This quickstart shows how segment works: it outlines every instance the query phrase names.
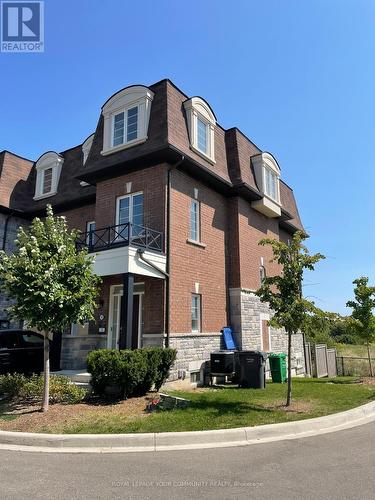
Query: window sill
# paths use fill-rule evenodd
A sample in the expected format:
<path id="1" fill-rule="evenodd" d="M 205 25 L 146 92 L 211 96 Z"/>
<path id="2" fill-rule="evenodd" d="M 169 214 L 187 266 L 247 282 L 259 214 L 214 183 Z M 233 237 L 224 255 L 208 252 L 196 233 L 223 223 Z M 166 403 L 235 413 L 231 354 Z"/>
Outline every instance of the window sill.
<path id="1" fill-rule="evenodd" d="M 148 139 L 147 135 L 146 137 L 138 139 L 133 140 L 124 144 L 119 145 L 105 150 L 102 150 L 101 153 L 104 156 L 126 149 L 144 143 Z"/>
<path id="2" fill-rule="evenodd" d="M 51 192 L 39 195 L 35 195 L 33 198 L 34 201 L 36 201 L 53 196 L 58 193 L 56 192 L 58 191 L 51 191 Z"/>
<path id="3" fill-rule="evenodd" d="M 188 239 L 185 241 L 189 244 L 202 248 L 206 248 L 207 245 L 203 243 L 198 241 L 192 240 L 188 238 Z"/>
<path id="4" fill-rule="evenodd" d="M 192 145 L 190 145 L 190 149 L 207 161 L 211 164 L 214 165 L 216 164 L 216 161 L 212 158 L 206 154 L 199 150 L 199 149 Z"/>

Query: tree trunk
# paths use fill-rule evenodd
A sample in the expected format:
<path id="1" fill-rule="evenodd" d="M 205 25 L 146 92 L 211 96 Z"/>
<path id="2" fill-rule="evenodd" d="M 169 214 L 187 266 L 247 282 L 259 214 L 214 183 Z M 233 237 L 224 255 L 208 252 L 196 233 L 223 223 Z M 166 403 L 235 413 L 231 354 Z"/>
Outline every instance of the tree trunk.
<path id="1" fill-rule="evenodd" d="M 287 390 L 287 398 L 286 405 L 287 407 L 291 406 L 292 400 L 292 388 L 291 367 L 291 352 L 292 336 L 292 332 L 289 331 L 287 332 L 288 336 L 288 368 L 287 373 L 288 371 Z"/>
<path id="2" fill-rule="evenodd" d="M 373 370 L 371 357 L 370 346 L 369 340 L 367 340 L 367 347 L 368 357 L 370 372 L 370 376 L 373 377 Z"/>
<path id="3" fill-rule="evenodd" d="M 50 341 L 47 334 L 45 334 L 44 339 L 44 387 L 43 396 L 42 411 L 45 412 L 48 410 L 49 404 L 49 389 L 50 367 Z"/>

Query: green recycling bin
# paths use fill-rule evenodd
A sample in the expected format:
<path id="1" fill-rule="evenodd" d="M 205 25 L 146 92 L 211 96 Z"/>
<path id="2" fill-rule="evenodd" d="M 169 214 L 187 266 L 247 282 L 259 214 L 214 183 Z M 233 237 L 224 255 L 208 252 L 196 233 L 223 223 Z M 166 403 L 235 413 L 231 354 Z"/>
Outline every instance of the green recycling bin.
<path id="1" fill-rule="evenodd" d="M 283 383 L 287 380 L 286 353 L 282 353 L 276 354 L 276 353 L 272 353 L 268 356 L 270 367 L 272 379 L 273 383 Z"/>

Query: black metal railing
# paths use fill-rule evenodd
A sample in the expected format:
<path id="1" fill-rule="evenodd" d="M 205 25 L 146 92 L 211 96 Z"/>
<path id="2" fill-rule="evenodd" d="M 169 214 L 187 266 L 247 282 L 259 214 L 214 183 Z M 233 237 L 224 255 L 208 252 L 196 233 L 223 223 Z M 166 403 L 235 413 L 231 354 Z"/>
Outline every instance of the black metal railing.
<path id="1" fill-rule="evenodd" d="M 90 231 L 84 233 L 80 233 L 77 239 L 77 249 L 87 248 L 89 253 L 101 251 L 118 247 L 133 245 L 155 251 L 161 253 L 163 252 L 163 233 L 146 227 L 130 223 L 120 224 L 121 225 L 110 226 Z"/>

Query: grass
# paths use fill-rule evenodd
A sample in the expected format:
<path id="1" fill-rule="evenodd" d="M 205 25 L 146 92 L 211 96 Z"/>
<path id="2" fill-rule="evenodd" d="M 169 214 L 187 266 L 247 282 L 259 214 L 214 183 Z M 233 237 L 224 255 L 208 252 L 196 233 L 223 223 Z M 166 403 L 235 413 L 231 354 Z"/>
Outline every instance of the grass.
<path id="1" fill-rule="evenodd" d="M 293 380 L 293 407 L 287 410 L 284 405 L 286 392 L 286 385 L 268 383 L 266 390 L 240 389 L 233 387 L 201 389 L 189 392 L 173 391 L 173 394 L 190 400 L 189 408 L 145 414 L 145 398 L 138 398 L 137 402 L 132 400 L 116 404 L 100 405 L 77 413 L 77 409 L 86 406 L 81 404 L 69 406 L 52 405 L 50 414 L 42 414 L 34 412 L 18 416 L 16 420 L 5 424 L 0 421 L 0 428 L 6 428 L 10 430 L 28 430 L 37 432 L 82 433 L 128 433 L 178 431 L 187 431 L 228 428 L 244 426 L 252 426 L 303 419 L 325 415 L 349 409 L 375 399 L 375 384 L 358 383 L 358 379 L 346 377 L 333 379 L 302 379 L 298 378 Z M 129 411 L 129 407 L 133 407 L 133 411 Z"/>

